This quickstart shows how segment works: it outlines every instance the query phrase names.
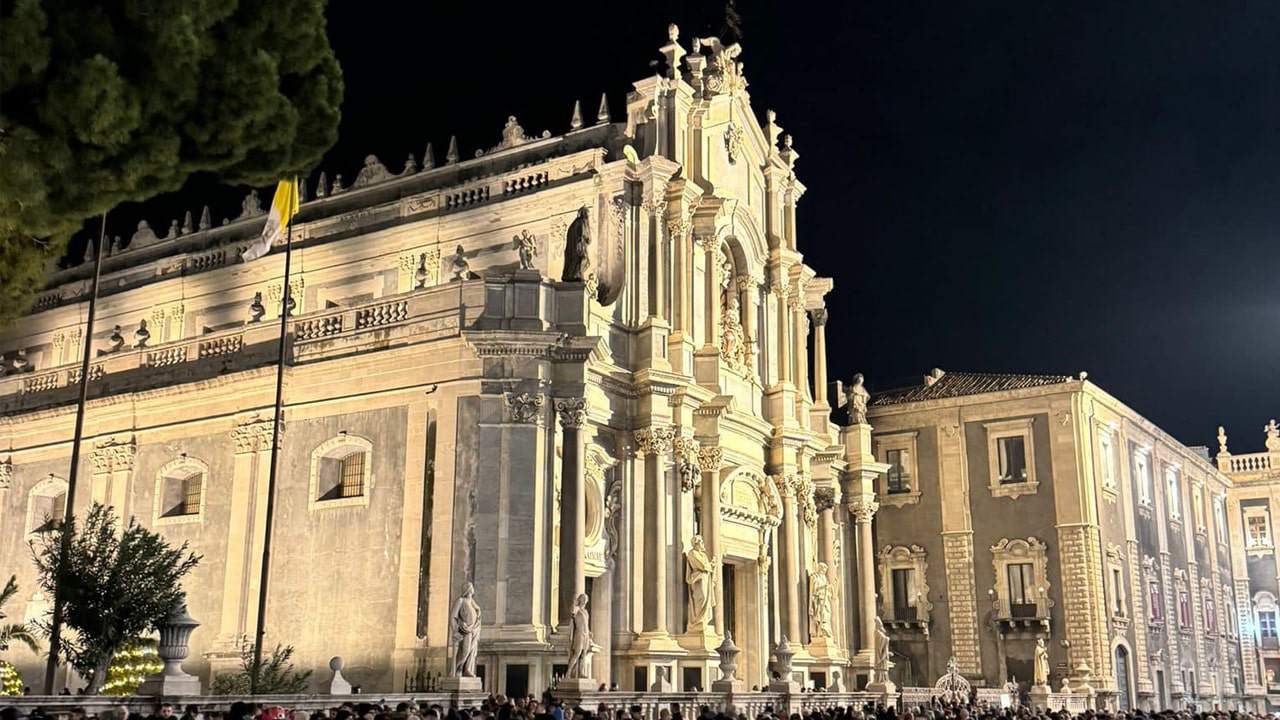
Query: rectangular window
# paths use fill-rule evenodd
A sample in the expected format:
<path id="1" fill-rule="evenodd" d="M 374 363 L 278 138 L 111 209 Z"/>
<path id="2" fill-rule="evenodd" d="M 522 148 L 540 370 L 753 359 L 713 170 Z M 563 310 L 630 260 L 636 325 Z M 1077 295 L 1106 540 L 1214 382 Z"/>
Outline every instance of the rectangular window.
<path id="1" fill-rule="evenodd" d="M 893 616 L 895 620 L 916 620 L 916 613 L 914 592 L 914 571 L 910 569 L 892 569 L 892 588 Z"/>
<path id="2" fill-rule="evenodd" d="M 1268 547 L 1272 545 L 1269 530 L 1268 518 L 1265 515 L 1256 514 L 1247 516 L 1247 544 L 1251 547 Z"/>
<path id="3" fill-rule="evenodd" d="M 182 480 L 182 492 L 181 515 L 194 515 L 199 513 L 202 497 L 203 473 L 193 473 Z"/>
<path id="4" fill-rule="evenodd" d="M 1193 487 L 1192 491 L 1193 509 L 1196 526 L 1196 530 L 1201 533 L 1205 532 L 1206 528 L 1206 518 L 1204 510 L 1203 489 L 1198 487 Z"/>
<path id="5" fill-rule="evenodd" d="M 1102 433 L 1099 439 L 1099 449 L 1102 480 L 1103 486 L 1107 488 L 1112 488 L 1116 487 L 1114 454 L 1112 438 L 1109 433 Z"/>
<path id="6" fill-rule="evenodd" d="M 1273 611 L 1260 611 L 1258 615 L 1259 633 L 1262 638 L 1267 639 L 1276 640 L 1277 636 L 1276 613 Z"/>
<path id="7" fill-rule="evenodd" d="M 887 493 L 892 494 L 910 493 L 912 489 L 909 466 L 909 452 L 904 449 L 892 449 L 885 452 L 885 462 L 890 465 L 887 475 Z"/>
<path id="8" fill-rule="evenodd" d="M 1216 635 L 1218 631 L 1217 624 L 1217 620 L 1215 604 L 1211 596 L 1206 595 L 1204 599 L 1204 620 L 1206 633 L 1210 635 Z"/>
<path id="9" fill-rule="evenodd" d="M 1027 481 L 1027 461 L 1025 443 L 1025 438 L 1021 436 L 997 438 L 999 482 L 1003 484 L 1023 483 Z"/>
<path id="10" fill-rule="evenodd" d="M 1032 563 L 1010 563 L 1006 568 L 1009 590 L 1010 616 L 1014 618 L 1029 618 L 1037 616 L 1036 595 L 1033 567 Z"/>
<path id="11" fill-rule="evenodd" d="M 363 481 L 365 458 L 365 452 L 354 452 L 344 457 L 340 462 L 341 473 L 340 498 L 349 498 L 360 497 L 363 493 Z"/>
<path id="12" fill-rule="evenodd" d="M 1141 503 L 1149 505 L 1152 500 L 1152 481 L 1150 463 L 1147 452 L 1138 449 L 1133 455 L 1134 474 L 1138 487 L 1138 496 Z"/>
<path id="13" fill-rule="evenodd" d="M 1111 574 L 1112 586 L 1112 592 L 1114 600 L 1113 607 L 1113 612 L 1116 617 L 1125 617 L 1125 612 L 1123 590 L 1122 573 L 1119 568 L 1112 568 Z"/>
<path id="14" fill-rule="evenodd" d="M 1224 504 L 1222 498 L 1218 497 L 1214 499 L 1215 534 L 1219 543 L 1223 544 L 1227 544 L 1226 528 Z"/>
<path id="15" fill-rule="evenodd" d="M 1188 590 L 1179 588 L 1177 592 L 1179 622 L 1179 626 L 1183 629 L 1190 629 L 1192 625 L 1189 595 Z"/>
<path id="16" fill-rule="evenodd" d="M 1177 469 L 1173 467 L 1165 468 L 1167 512 L 1170 520 L 1177 520 L 1181 518 L 1181 506 L 1180 483 L 1179 473 Z"/>
<path id="17" fill-rule="evenodd" d="M 1153 579 L 1148 582 L 1148 593 L 1149 615 L 1152 622 L 1158 622 L 1163 620 L 1163 600 L 1158 581 Z"/>

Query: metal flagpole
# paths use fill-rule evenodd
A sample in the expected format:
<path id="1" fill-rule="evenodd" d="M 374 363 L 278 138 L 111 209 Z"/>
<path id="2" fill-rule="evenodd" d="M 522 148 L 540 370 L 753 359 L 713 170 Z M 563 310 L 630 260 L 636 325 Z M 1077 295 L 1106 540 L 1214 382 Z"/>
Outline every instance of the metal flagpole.
<path id="1" fill-rule="evenodd" d="M 65 503 L 57 569 L 54 586 L 53 611 L 50 626 L 50 645 L 43 690 L 45 695 L 54 695 L 55 678 L 61 646 L 60 632 L 63 621 L 63 594 L 61 588 L 61 576 L 69 553 L 72 536 L 69 530 L 73 515 L 78 472 L 89 381 L 92 347 L 92 336 L 105 240 L 106 212 L 102 216 L 100 233 L 96 243 L 94 275 L 87 313 L 87 326 L 82 342 L 82 358 L 79 396 Z"/>
<path id="2" fill-rule="evenodd" d="M 270 463 L 265 512 L 265 522 L 257 617 L 254 646 L 252 673 L 250 679 L 250 695 L 256 695 L 262 664 L 262 649 L 265 632 L 265 612 L 267 603 L 271 545 L 280 439 L 282 420 L 282 396 L 288 320 L 293 305 L 289 278 L 290 274 L 292 229 L 294 208 L 290 207 L 286 228 L 286 249 L 282 298 L 282 307 L 274 406 Z"/>

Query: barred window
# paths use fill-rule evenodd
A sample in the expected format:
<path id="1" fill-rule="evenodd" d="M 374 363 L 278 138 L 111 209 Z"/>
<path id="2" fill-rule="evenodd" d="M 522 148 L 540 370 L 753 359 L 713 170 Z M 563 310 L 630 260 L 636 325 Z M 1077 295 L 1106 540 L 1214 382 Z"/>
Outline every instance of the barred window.
<path id="1" fill-rule="evenodd" d="M 182 480 L 182 501 L 180 506 L 180 515 L 193 515 L 199 512 L 202 498 L 204 477 L 203 473 L 193 473 Z"/>
<path id="2" fill-rule="evenodd" d="M 352 498 L 361 496 L 364 490 L 363 486 L 364 468 L 367 454 L 362 451 L 357 451 L 347 455 L 340 460 L 340 476 L 341 480 L 338 497 L 343 498 Z"/>

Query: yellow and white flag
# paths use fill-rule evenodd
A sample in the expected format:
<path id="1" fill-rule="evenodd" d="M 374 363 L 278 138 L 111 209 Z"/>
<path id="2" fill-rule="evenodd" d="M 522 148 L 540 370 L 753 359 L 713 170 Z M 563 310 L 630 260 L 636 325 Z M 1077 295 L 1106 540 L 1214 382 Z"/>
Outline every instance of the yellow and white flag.
<path id="1" fill-rule="evenodd" d="M 240 257 L 246 262 L 253 261 L 269 253 L 270 249 L 285 236 L 290 220 L 297 214 L 299 205 L 299 190 L 296 178 L 279 182 L 268 217 L 260 238 L 247 248 Z"/>

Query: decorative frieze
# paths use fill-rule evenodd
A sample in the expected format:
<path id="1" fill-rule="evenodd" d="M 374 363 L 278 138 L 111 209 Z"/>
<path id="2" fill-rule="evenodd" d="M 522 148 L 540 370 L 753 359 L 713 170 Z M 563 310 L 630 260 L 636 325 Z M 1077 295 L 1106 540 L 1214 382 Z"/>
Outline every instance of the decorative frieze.
<path id="1" fill-rule="evenodd" d="M 554 407 L 562 427 L 575 429 L 583 427 L 587 419 L 587 408 L 585 398 L 579 397 L 559 399 L 555 401 Z"/>
<path id="2" fill-rule="evenodd" d="M 506 396 L 509 422 L 525 424 L 540 424 L 542 420 L 541 410 L 545 403 L 545 396 L 541 394 L 531 394 L 527 392 Z"/>

